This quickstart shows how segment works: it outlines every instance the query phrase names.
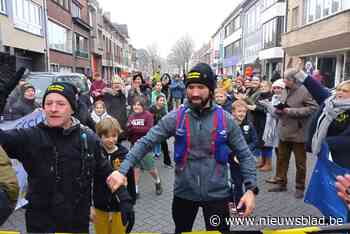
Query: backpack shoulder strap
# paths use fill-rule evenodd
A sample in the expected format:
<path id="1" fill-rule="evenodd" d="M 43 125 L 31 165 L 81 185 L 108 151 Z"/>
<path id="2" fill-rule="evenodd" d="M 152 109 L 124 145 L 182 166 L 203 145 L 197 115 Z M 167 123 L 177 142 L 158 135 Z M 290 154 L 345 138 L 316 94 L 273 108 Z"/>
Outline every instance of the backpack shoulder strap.
<path id="1" fill-rule="evenodd" d="M 227 127 L 227 121 L 225 116 L 224 109 L 221 107 L 219 107 L 216 109 L 217 121 L 218 122 L 216 127 L 221 131 L 221 130 L 225 130 Z M 214 125 L 215 123 L 215 118 L 214 120 Z"/>
<path id="2" fill-rule="evenodd" d="M 176 129 L 183 129 L 184 127 L 184 121 L 185 115 L 187 108 L 183 105 L 181 105 L 177 110 L 177 114 Z"/>

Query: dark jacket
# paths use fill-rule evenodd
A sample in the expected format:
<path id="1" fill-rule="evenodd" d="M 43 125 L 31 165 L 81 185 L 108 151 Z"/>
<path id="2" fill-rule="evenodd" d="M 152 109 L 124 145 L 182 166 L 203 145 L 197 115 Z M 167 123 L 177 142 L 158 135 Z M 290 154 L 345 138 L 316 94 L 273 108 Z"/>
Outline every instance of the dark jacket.
<path id="1" fill-rule="evenodd" d="M 73 116 L 79 120 L 81 124 L 82 124 L 88 127 L 94 131 L 95 131 L 95 123 L 93 119 L 92 118 L 87 105 L 81 100 L 79 98 L 78 103 L 78 107 L 77 112 L 75 112 Z"/>
<path id="2" fill-rule="evenodd" d="M 230 157 L 230 162 L 229 160 L 231 179 L 233 188 L 232 189 L 232 195 L 233 201 L 237 204 L 244 193 L 243 188 L 243 178 L 240 172 L 240 164 L 239 164 L 235 161 L 233 156 L 236 156 L 237 152 L 233 151 L 232 153 L 232 157 Z M 242 122 L 240 125 L 241 131 L 248 146 L 253 155 L 256 155 L 257 145 L 258 141 L 257 140 L 257 135 L 253 125 L 248 119 L 247 116 Z"/>
<path id="3" fill-rule="evenodd" d="M 256 130 L 251 122 L 246 118 L 245 118 L 241 124 L 240 125 L 240 126 L 242 133 L 251 152 L 255 155 L 257 149 L 258 143 L 257 133 Z"/>
<path id="4" fill-rule="evenodd" d="M 232 113 L 232 103 L 231 99 L 227 98 L 226 102 L 222 105 L 221 105 L 223 109 L 229 113 L 233 114 Z"/>
<path id="5" fill-rule="evenodd" d="M 27 115 L 28 114 L 32 113 L 35 109 L 40 107 L 41 106 L 34 101 L 36 100 L 28 100 L 23 97 L 17 101 L 12 107 L 11 118 L 13 120 L 18 119 Z"/>
<path id="6" fill-rule="evenodd" d="M 153 114 L 154 124 L 157 124 L 159 120 L 167 114 L 167 113 L 163 107 L 161 110 L 157 109 L 156 105 L 152 105 L 149 110 L 149 112 Z"/>
<path id="7" fill-rule="evenodd" d="M 257 146 L 261 148 L 262 147 L 264 147 L 265 143 L 262 138 L 263 138 L 266 120 L 266 115 L 267 111 L 266 110 L 263 106 L 259 104 L 259 101 L 266 100 L 271 101 L 273 93 L 269 92 L 267 93 L 259 93 L 256 98 L 255 102 L 256 108 L 255 110 L 251 112 L 252 114 L 253 120 L 253 124 L 256 130 L 257 136 Z"/>
<path id="8" fill-rule="evenodd" d="M 350 109 L 343 114 L 342 118 L 338 118 L 334 120 L 330 125 L 328 129 L 327 135 L 325 140 L 329 147 L 334 162 L 341 166 L 345 168 L 350 168 L 350 159 L 349 155 L 350 147 Z M 317 124 L 318 119 L 322 113 L 324 106 L 324 101 L 332 94 L 317 81 L 310 76 L 309 76 L 304 80 L 304 85 L 308 90 L 312 96 L 317 102 L 320 106 L 320 108 L 313 116 L 311 120 L 309 130 L 307 135 L 307 139 L 306 146 L 308 151 L 311 152 L 312 137 L 314 135 Z"/>
<path id="9" fill-rule="evenodd" d="M 143 86 L 145 88 L 142 88 L 140 92 L 139 92 L 132 88 L 129 92 L 128 94 L 127 101 L 129 106 L 132 106 L 134 98 L 137 97 L 141 97 L 148 107 L 151 101 L 151 94 L 149 90 Z"/>
<path id="10" fill-rule="evenodd" d="M 153 120 L 153 116 L 150 112 L 146 111 L 143 111 L 145 112 L 131 114 L 128 119 L 127 126 L 127 134 L 128 138 L 133 145 L 137 140 L 143 136 L 152 128 L 154 124 Z"/>
<path id="11" fill-rule="evenodd" d="M 127 121 L 127 110 L 126 105 L 127 105 L 125 96 L 122 92 L 114 93 L 106 92 L 104 95 L 104 100 L 106 108 L 108 114 L 117 119 L 119 123 L 123 130 L 125 130 L 126 125 Z"/>
<path id="12" fill-rule="evenodd" d="M 81 126 L 78 120 L 74 119 L 74 125 L 68 129 L 55 128 L 48 127 L 44 122 L 35 127 L 24 129 L 17 129 L 6 131 L 0 130 L 0 143 L 3 147 L 10 157 L 18 159 L 23 165 L 28 175 L 28 192 L 26 197 L 29 202 L 26 211 L 26 218 L 27 232 L 40 233 L 67 232 L 74 233 L 88 233 L 89 229 L 89 220 L 91 197 L 91 183 L 93 178 L 100 178 L 105 181 L 113 170 L 108 160 L 102 157 L 100 142 L 97 136 L 90 130 Z M 87 134 L 87 141 L 88 149 L 85 150 L 84 143 L 82 139 L 82 133 Z"/>
<path id="13" fill-rule="evenodd" d="M 114 193 L 113 195 L 105 182 L 102 178 L 96 178 L 95 176 L 94 180 L 93 197 L 94 207 L 101 210 L 108 212 L 120 212 L 119 202 Z M 112 153 L 107 153 L 104 149 L 104 154 L 110 162 L 112 167 L 116 170 L 118 170 L 121 163 L 125 158 L 125 155 L 129 152 L 126 148 L 119 144 L 117 144 L 118 150 Z M 133 169 L 130 169 L 127 175 L 127 180 L 128 182 L 127 189 L 133 200 L 135 204 L 136 197 L 135 184 L 134 178 Z"/>

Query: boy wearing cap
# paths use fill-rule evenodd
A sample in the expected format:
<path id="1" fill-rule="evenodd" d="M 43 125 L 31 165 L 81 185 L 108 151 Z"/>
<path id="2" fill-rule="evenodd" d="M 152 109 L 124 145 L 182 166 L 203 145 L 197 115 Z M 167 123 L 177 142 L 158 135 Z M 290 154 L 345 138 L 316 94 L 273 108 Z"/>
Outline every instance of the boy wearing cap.
<path id="1" fill-rule="evenodd" d="M 25 214 L 27 230 L 30 233 L 52 233 L 56 232 L 87 233 L 89 229 L 89 217 L 91 197 L 91 185 L 92 179 L 97 178 L 107 181 L 112 191 L 116 191 L 116 173 L 102 154 L 99 138 L 89 129 L 81 125 L 79 121 L 72 116 L 77 107 L 76 98 L 76 91 L 72 85 L 62 82 L 55 82 L 48 87 L 43 98 L 43 107 L 46 117 L 45 121 L 32 128 L 4 131 L 0 130 L 0 143 L 8 155 L 19 160 L 23 165 L 28 175 L 28 192 L 26 197 L 29 202 Z M 124 210 L 123 213 L 130 213 L 130 210 Z M 117 193 L 125 189 L 124 185 Z"/>
<path id="2" fill-rule="evenodd" d="M 176 136 L 175 148 L 176 158 L 174 194 L 172 209 L 172 213 L 175 224 L 175 233 L 187 232 L 191 231 L 198 209 L 202 206 L 207 230 L 229 231 L 229 227 L 223 222 L 214 227 L 209 218 L 214 215 L 222 220 L 229 217 L 228 204 L 231 200 L 231 189 L 228 183 L 228 168 L 227 163 L 223 163 L 218 160 L 217 155 L 212 149 L 212 138 L 214 127 L 214 116 L 222 109 L 215 104 L 213 99 L 216 82 L 213 72 L 208 64 L 200 63 L 191 69 L 186 80 L 186 90 L 188 102 L 184 104 L 184 119 L 187 130 L 177 128 L 177 121 L 178 111 L 173 111 L 165 116 L 143 137 L 136 142 L 121 165 L 118 177 L 118 183 L 122 184 L 125 180 L 125 176 L 131 166 L 144 157 L 157 144 L 172 136 Z M 238 208 L 246 207 L 244 214 L 246 216 L 251 214 L 255 206 L 255 195 L 257 191 L 255 160 L 246 143 L 239 127 L 234 123 L 233 118 L 229 113 L 222 111 L 227 124 L 225 130 L 226 140 L 216 146 L 226 146 L 235 151 L 241 166 L 241 173 L 246 190 L 239 203 Z M 188 147 L 183 147 L 184 138 Z M 185 150 L 181 152 L 180 147 Z"/>

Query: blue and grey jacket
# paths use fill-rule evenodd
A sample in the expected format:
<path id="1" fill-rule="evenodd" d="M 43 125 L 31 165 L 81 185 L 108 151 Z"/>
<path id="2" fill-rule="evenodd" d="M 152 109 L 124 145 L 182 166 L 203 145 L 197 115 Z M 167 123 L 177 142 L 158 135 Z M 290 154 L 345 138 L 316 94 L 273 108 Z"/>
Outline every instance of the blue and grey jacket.
<path id="1" fill-rule="evenodd" d="M 191 146 L 189 152 L 189 156 L 185 167 L 176 164 L 175 173 L 174 195 L 181 198 L 194 201 L 207 201 L 216 200 L 229 197 L 231 193 L 228 174 L 228 164 L 221 164 L 216 161 L 214 156 L 210 153 L 212 141 L 211 135 L 213 130 L 214 116 L 216 104 L 212 104 L 211 106 L 200 113 L 195 112 L 190 107 L 187 109 L 189 117 L 191 130 L 190 141 Z M 146 153 L 151 151 L 155 145 L 160 143 L 172 136 L 175 136 L 176 130 L 177 111 L 172 111 L 162 118 L 145 136 L 138 140 L 134 146 L 129 152 L 121 165 L 120 172 L 125 175 L 131 166 L 144 157 Z M 230 113 L 224 112 L 227 121 L 228 145 L 231 149 L 235 151 L 240 163 L 243 182 L 247 185 L 246 188 L 257 186 L 255 160 L 245 141 L 239 126 L 236 125 Z"/>

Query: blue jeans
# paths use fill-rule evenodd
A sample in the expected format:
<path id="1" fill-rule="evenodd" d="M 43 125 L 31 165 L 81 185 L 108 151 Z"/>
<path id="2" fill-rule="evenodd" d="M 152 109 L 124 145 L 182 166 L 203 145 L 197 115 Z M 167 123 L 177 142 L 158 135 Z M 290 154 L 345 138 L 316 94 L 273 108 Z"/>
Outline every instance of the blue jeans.
<path id="1" fill-rule="evenodd" d="M 155 155 L 159 157 L 161 153 L 161 144 L 157 144 L 154 148 L 153 152 L 154 152 Z"/>

